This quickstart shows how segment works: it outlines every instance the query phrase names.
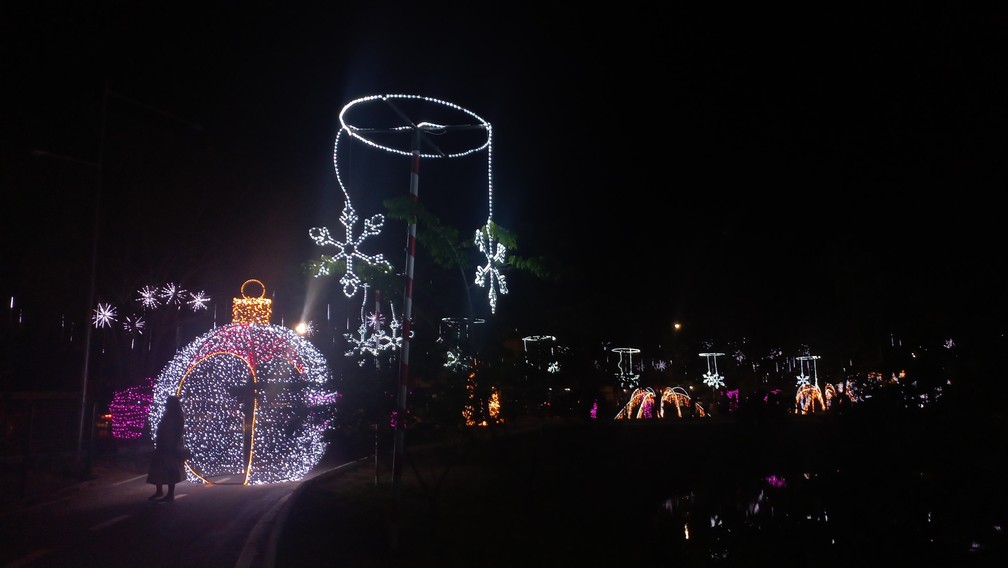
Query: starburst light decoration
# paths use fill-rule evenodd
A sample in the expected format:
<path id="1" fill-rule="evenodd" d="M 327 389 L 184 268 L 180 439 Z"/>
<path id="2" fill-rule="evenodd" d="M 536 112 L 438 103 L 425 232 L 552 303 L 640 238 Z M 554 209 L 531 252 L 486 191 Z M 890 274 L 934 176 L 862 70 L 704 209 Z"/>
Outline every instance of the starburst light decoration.
<path id="1" fill-rule="evenodd" d="M 111 324 L 115 322 L 117 315 L 116 308 L 107 303 L 99 303 L 94 311 L 92 320 L 96 328 L 107 327 L 111 327 Z"/>
<path id="2" fill-rule="evenodd" d="M 707 363 L 707 372 L 703 374 L 703 383 L 715 390 L 725 387 L 724 375 L 719 374 L 717 367 L 717 357 L 725 355 L 723 353 L 708 352 L 698 354 L 702 357 L 706 357 Z"/>
<path id="3" fill-rule="evenodd" d="M 180 396 L 186 417 L 185 444 L 193 453 L 186 463 L 187 479 L 194 483 L 213 483 L 215 477 L 240 475 L 244 484 L 258 484 L 299 480 L 318 464 L 326 449 L 325 432 L 329 429 L 337 393 L 327 387 L 332 376 L 324 357 L 308 340 L 285 327 L 260 322 L 260 314 L 252 310 L 236 309 L 234 322 L 200 336 L 176 354 L 159 375 L 153 387 L 153 401 L 149 415 L 151 431 L 155 433 L 168 395 Z M 260 302 L 236 302 L 235 306 L 245 308 Z"/>

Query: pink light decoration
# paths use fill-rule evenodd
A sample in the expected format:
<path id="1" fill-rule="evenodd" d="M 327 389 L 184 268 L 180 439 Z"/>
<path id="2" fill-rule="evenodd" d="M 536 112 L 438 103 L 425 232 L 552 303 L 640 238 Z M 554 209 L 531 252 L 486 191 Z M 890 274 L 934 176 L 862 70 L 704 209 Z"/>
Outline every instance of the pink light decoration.
<path id="1" fill-rule="evenodd" d="M 149 411 L 150 406 L 153 400 L 153 379 L 148 378 L 145 385 L 139 385 L 115 392 L 109 409 L 112 415 L 111 430 L 112 436 L 117 439 L 137 439 L 143 436 L 146 430 Z"/>

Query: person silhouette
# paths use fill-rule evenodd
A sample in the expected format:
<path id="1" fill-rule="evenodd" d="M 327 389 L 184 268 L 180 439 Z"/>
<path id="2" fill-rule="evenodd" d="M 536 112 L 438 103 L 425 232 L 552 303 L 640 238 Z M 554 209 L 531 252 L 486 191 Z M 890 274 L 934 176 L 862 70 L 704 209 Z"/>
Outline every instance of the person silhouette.
<path id="1" fill-rule="evenodd" d="M 147 499 L 153 501 L 174 501 L 175 485 L 184 478 L 184 433 L 185 419 L 180 400 L 178 396 L 168 396 L 162 416 L 156 430 L 154 450 L 149 467 L 146 483 L 155 485 L 157 491 Z M 162 490 L 167 484 L 167 494 Z"/>

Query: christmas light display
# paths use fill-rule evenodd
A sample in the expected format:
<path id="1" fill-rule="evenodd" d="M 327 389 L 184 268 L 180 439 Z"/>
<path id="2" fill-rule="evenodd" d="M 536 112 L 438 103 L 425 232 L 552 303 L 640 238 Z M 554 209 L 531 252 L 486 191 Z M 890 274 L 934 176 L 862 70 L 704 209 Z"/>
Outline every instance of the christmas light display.
<path id="1" fill-rule="evenodd" d="M 391 266 L 380 254 L 370 255 L 360 251 L 365 238 L 379 234 L 385 218 L 377 213 L 365 222 L 364 231 L 354 237 L 354 226 L 358 219 L 350 200 L 349 193 L 340 173 L 339 160 L 339 148 L 340 136 L 345 134 L 376 149 L 413 158 L 457 158 L 487 150 L 488 197 L 488 214 L 485 226 L 476 231 L 475 242 L 486 256 L 488 263 L 477 268 L 476 284 L 487 287 L 491 310 L 495 313 L 498 294 L 507 294 L 506 282 L 498 267 L 506 260 L 506 250 L 493 236 L 492 128 L 489 123 L 474 113 L 450 102 L 432 98 L 405 94 L 386 94 L 358 98 L 344 105 L 339 115 L 341 127 L 337 134 L 334 146 L 334 163 L 337 180 L 344 195 L 344 209 L 340 219 L 345 231 L 346 241 L 337 241 L 330 236 L 327 228 L 312 228 L 308 234 L 319 246 L 335 246 L 338 250 L 334 256 L 323 256 L 317 276 L 328 274 L 331 266 L 345 261 L 345 271 L 340 281 L 348 298 L 355 294 L 362 281 L 354 271 L 354 259 L 390 270 Z M 414 148 L 397 147 L 385 142 L 379 142 L 378 133 L 402 133 L 412 146 L 415 135 L 424 132 L 443 134 L 454 130 L 482 130 L 486 132 L 485 142 L 481 136 L 479 144 L 454 152 L 426 153 Z M 450 125 L 406 119 L 394 105 L 402 102 L 422 102 L 463 114 L 477 121 L 472 125 Z M 394 123 L 382 126 L 371 124 L 360 126 L 351 120 L 358 110 L 376 101 L 396 110 L 392 114 Z M 417 167 L 414 162 L 414 181 Z"/>
<path id="2" fill-rule="evenodd" d="M 116 321 L 116 308 L 110 304 L 104 303 L 98 303 L 93 315 L 92 320 L 96 328 L 107 327 L 111 327 L 111 324 Z"/>
<path id="3" fill-rule="evenodd" d="M 683 417 L 682 408 L 690 408 L 691 398 L 682 386 L 661 388 L 660 398 L 652 387 L 634 389 L 628 401 L 616 416 L 616 420 L 654 418 L 666 418 L 665 404 L 675 405 L 678 419 Z M 706 416 L 702 408 L 697 404 L 693 412 L 697 416 Z"/>
<path id="4" fill-rule="evenodd" d="M 799 386 L 796 395 L 795 413 L 808 414 L 815 412 L 815 407 L 817 401 L 821 410 L 825 411 L 826 405 L 819 386 L 806 383 Z"/>
<path id="5" fill-rule="evenodd" d="M 111 433 L 114 438 L 121 439 L 138 439 L 145 434 L 150 407 L 153 399 L 153 379 L 148 378 L 144 385 L 134 386 L 114 393 L 109 409 L 112 416 L 111 423 Z"/>
<path id="6" fill-rule="evenodd" d="M 326 388 L 332 376 L 323 355 L 307 340 L 290 329 L 268 323 L 269 304 L 244 296 L 244 283 L 242 297 L 235 299 L 234 322 L 200 336 L 176 354 L 159 375 L 154 386 L 154 400 L 149 413 L 151 432 L 155 432 L 169 394 L 179 396 L 186 414 L 185 444 L 193 453 L 186 463 L 187 479 L 195 483 L 211 483 L 215 476 L 241 474 L 245 485 L 299 480 L 319 462 L 326 448 L 325 433 L 328 429 L 337 393 Z"/>
<path id="7" fill-rule="evenodd" d="M 272 313 L 272 307 L 270 299 L 265 298 L 265 287 L 262 282 L 255 279 L 249 279 L 242 284 L 240 291 L 242 297 L 233 299 L 232 317 L 234 323 L 254 323 L 262 325 L 269 325 Z M 250 284 L 260 285 L 261 293 L 259 297 L 250 297 L 245 294 L 245 288 Z"/>
<path id="8" fill-rule="evenodd" d="M 818 388 L 818 381 L 816 371 L 816 366 L 815 361 L 821 357 L 813 355 L 795 357 L 799 362 L 799 375 L 797 375 L 797 387 L 812 384 Z M 805 374 L 807 361 L 811 361 L 811 365 L 810 369 L 811 373 L 811 381 L 809 380 L 810 376 Z"/>
<path id="9" fill-rule="evenodd" d="M 618 347 L 611 350 L 613 352 L 619 354 L 619 360 L 616 373 L 617 380 L 622 388 L 629 388 L 635 386 L 640 375 L 633 363 L 633 354 L 640 354 L 640 349 L 629 347 Z"/>
<path id="10" fill-rule="evenodd" d="M 400 348 L 402 343 L 402 338 L 399 334 L 402 327 L 401 321 L 395 317 L 394 308 L 390 302 L 391 319 L 388 332 L 385 328 L 385 318 L 381 311 L 380 293 L 375 292 L 375 311 L 365 315 L 365 307 L 367 296 L 367 286 L 365 283 L 360 314 L 361 321 L 356 333 L 350 333 L 344 334 L 349 346 L 345 353 L 346 357 L 362 357 L 358 362 L 359 366 L 364 366 L 366 360 L 361 356 L 368 355 L 375 358 L 382 352 Z"/>
<path id="11" fill-rule="evenodd" d="M 525 353 L 525 364 L 541 369 L 545 368 L 548 373 L 554 373 L 559 372 L 560 368 L 559 362 L 557 357 L 559 352 L 564 349 L 557 345 L 557 337 L 550 335 L 531 335 L 523 338 L 523 345 Z"/>
<path id="12" fill-rule="evenodd" d="M 443 317 L 439 326 L 439 335 L 436 343 L 445 347 L 446 351 L 446 359 L 444 367 L 460 373 L 467 373 L 476 365 L 476 359 L 470 352 L 469 342 L 471 326 L 484 324 L 485 320 L 481 318 L 463 318 Z"/>
<path id="13" fill-rule="evenodd" d="M 123 329 L 131 337 L 131 349 L 133 349 L 135 345 L 135 339 L 142 334 L 146 323 L 141 316 L 126 316 L 123 320 Z"/>
<path id="14" fill-rule="evenodd" d="M 720 375 L 717 369 L 717 357 L 725 355 L 723 353 L 706 352 L 698 354 L 702 357 L 706 357 L 707 363 L 707 372 L 703 374 L 703 380 L 704 384 L 716 390 L 725 386 L 724 376 Z"/>

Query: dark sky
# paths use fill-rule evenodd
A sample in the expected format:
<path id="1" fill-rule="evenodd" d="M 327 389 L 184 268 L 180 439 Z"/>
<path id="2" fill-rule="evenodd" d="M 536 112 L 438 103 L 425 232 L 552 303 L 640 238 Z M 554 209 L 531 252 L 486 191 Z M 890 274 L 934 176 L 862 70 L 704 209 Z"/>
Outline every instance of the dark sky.
<path id="1" fill-rule="evenodd" d="M 956 333 L 972 326 L 1000 326 L 1005 306 L 1002 198 L 1006 185 L 1005 20 L 1001 14 L 961 8 L 897 10 L 836 7 L 835 11 L 701 8 L 641 3 L 571 9 L 371 1 L 227 9 L 123 2 L 71 3 L 58 8 L 5 4 L 0 17 L 4 220 L 1 292 L 30 304 L 51 300 L 70 313 L 85 303 L 94 212 L 94 163 L 103 162 L 97 298 L 131 297 L 138 282 L 184 281 L 229 305 L 244 279 L 259 278 L 295 314 L 310 282 L 299 266 L 325 252 L 309 240 L 308 229 L 324 225 L 341 237 L 337 220 L 343 201 L 331 163 L 339 110 L 356 97 L 399 93 L 432 97 L 459 105 L 493 124 L 494 220 L 518 236 L 520 256 L 548 258 L 563 279 L 552 284 L 515 273 L 497 314 L 524 335 L 595 329 L 605 340 L 632 345 L 667 331 L 672 320 L 715 335 L 769 335 L 806 343 L 914 330 Z M 467 233 L 487 218 L 485 153 L 463 159 L 422 162 L 419 201 Z M 357 144 L 347 151 L 360 182 L 355 204 L 362 218 L 381 212 L 380 199 L 408 195 L 410 162 Z M 416 309 L 452 311 L 425 294 L 437 284 L 429 266 L 417 265 Z M 405 226 L 389 221 L 389 260 L 402 269 Z M 380 168 L 393 182 L 366 179 L 367 168 Z M 491 318 L 484 295 L 474 294 L 477 313 Z M 350 305 L 332 286 L 326 298 Z M 111 94 L 102 113 L 104 86 Z"/>

